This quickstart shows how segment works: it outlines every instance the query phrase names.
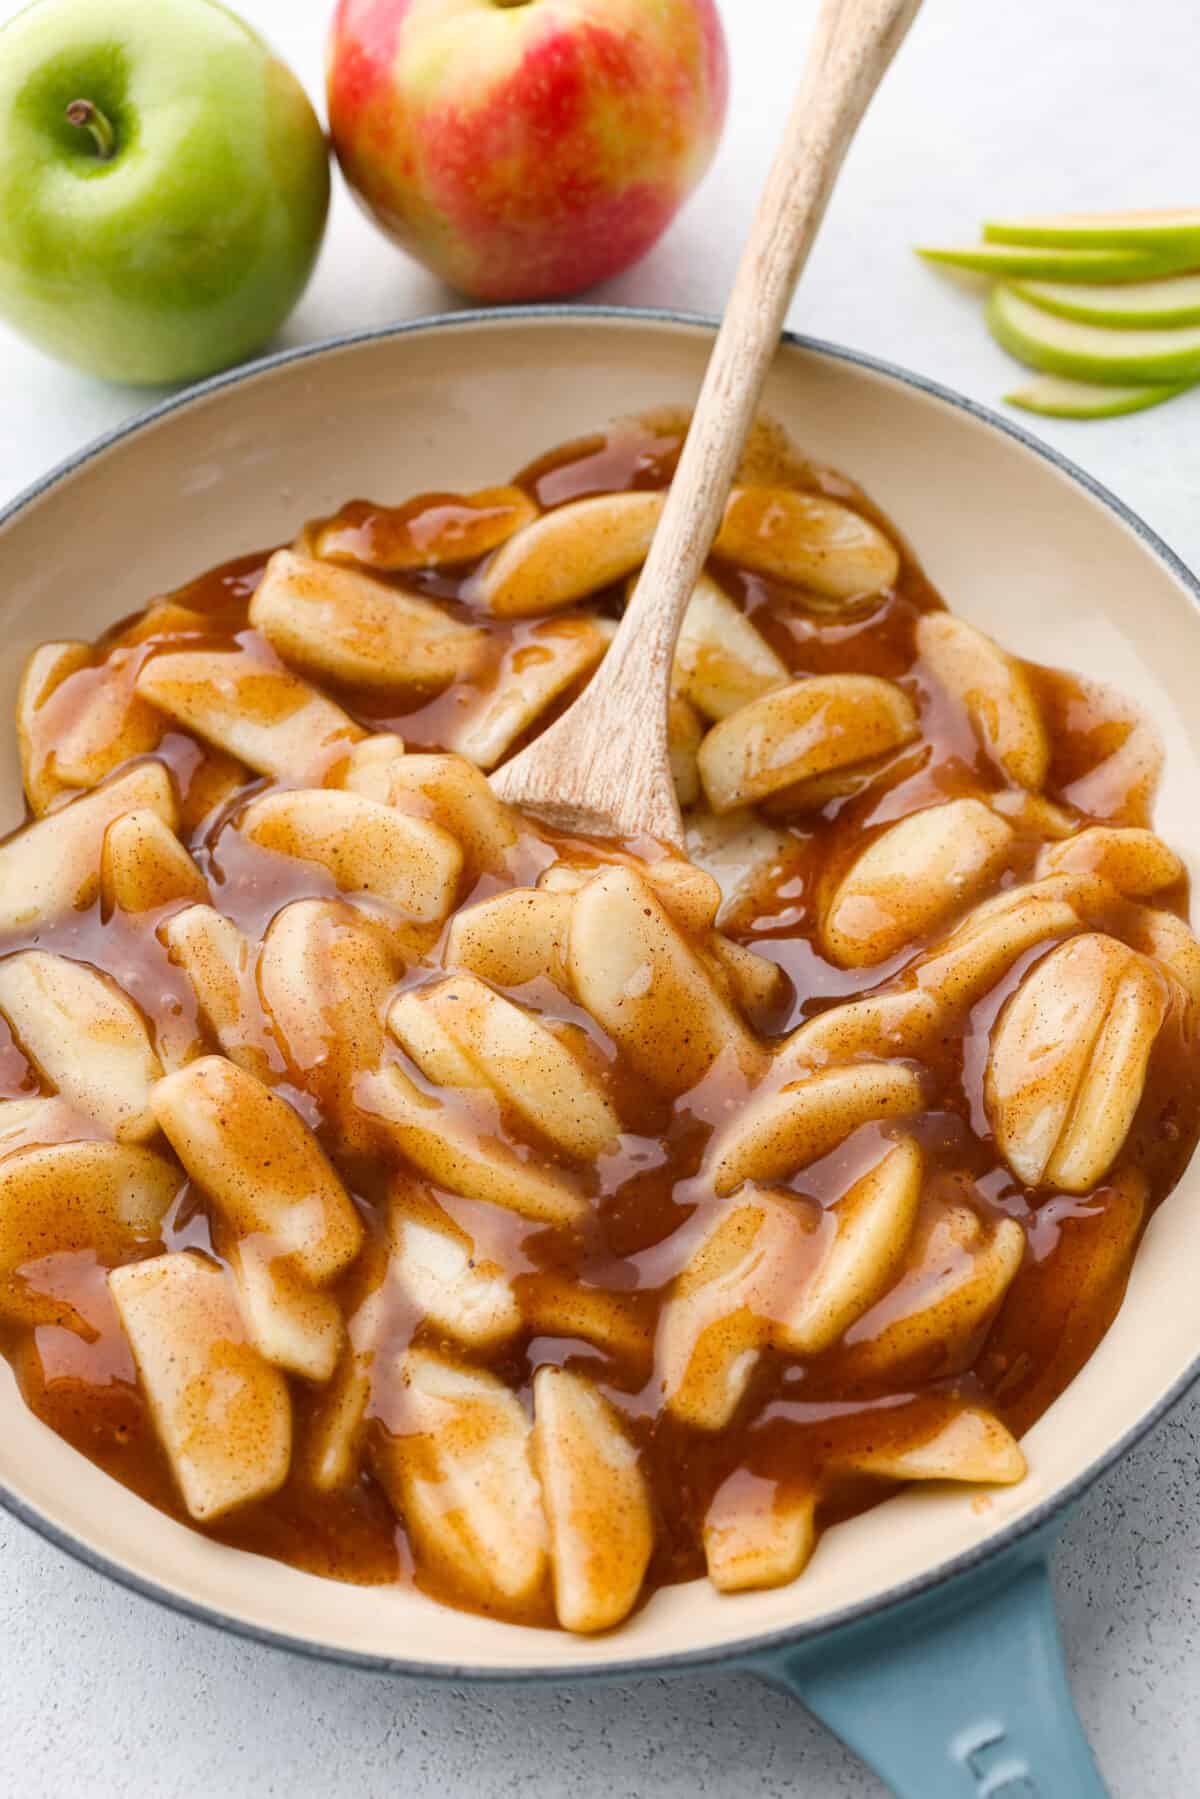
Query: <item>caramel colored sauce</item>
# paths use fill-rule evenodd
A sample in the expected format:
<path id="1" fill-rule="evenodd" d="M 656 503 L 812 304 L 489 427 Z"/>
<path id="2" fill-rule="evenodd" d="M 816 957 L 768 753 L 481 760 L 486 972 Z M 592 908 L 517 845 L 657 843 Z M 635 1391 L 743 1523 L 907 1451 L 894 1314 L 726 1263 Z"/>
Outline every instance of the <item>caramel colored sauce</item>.
<path id="1" fill-rule="evenodd" d="M 925 1151 L 924 1216 L 957 1202 L 986 1222 L 1012 1217 L 1026 1232 L 1025 1262 L 981 1339 L 951 1347 L 932 1339 L 904 1366 L 904 1384 L 880 1386 L 863 1347 L 892 1323 L 898 1299 L 891 1291 L 832 1349 L 808 1360 L 766 1351 L 729 1428 L 710 1434 L 685 1428 L 663 1410 L 652 1351 L 662 1298 L 690 1256 L 712 1195 L 700 1170 L 715 1125 L 746 1100 L 749 1081 L 725 1061 L 673 1106 L 647 1088 L 592 1019 L 544 980 L 503 992 L 585 1032 L 623 1126 L 619 1148 L 579 1174 L 590 1203 L 582 1225 L 556 1230 L 442 1190 L 435 1201 L 513 1281 L 522 1310 L 542 1313 L 547 1292 L 592 1289 L 618 1296 L 626 1326 L 619 1348 L 528 1330 L 497 1352 L 471 1352 L 528 1400 L 534 1371 L 547 1363 L 588 1372 L 625 1417 L 642 1454 L 656 1509 L 657 1546 L 645 1590 L 703 1573 L 700 1527 L 713 1493 L 730 1478 L 785 1492 L 816 1480 L 839 1446 L 897 1444 L 929 1436 L 960 1402 L 984 1397 L 1018 1434 L 1070 1383 L 1116 1315 L 1145 1219 L 1179 1177 L 1191 1151 L 1200 1086 L 1194 1044 L 1172 1029 L 1156 1047 L 1142 1107 L 1116 1169 L 1085 1197 L 1029 1191 L 1007 1168 L 989 1131 L 981 1096 L 989 1033 L 1030 962 L 1028 955 L 931 1050 L 923 1071 L 931 1108 L 905 1126 Z M 903 552 L 895 587 L 836 609 L 819 596 L 720 561 L 710 571 L 795 675 L 862 672 L 898 682 L 919 710 L 921 738 L 889 755 L 862 786 L 799 818 L 779 795 L 761 811 L 791 836 L 775 885 L 723 927 L 786 971 L 789 991 L 771 1024 L 778 1034 L 899 974 L 922 945 L 870 969 L 841 969 L 822 955 L 816 928 L 822 897 L 878 829 L 938 800 L 1013 792 L 914 647 L 917 620 L 942 603 L 895 530 L 846 478 L 797 459 L 767 431 L 752 449 L 752 476 L 835 498 L 875 521 Z M 564 447 L 481 496 L 424 495 L 396 509 L 355 500 L 307 540 L 488 629 L 488 652 L 472 677 L 397 712 L 378 692 L 325 688 L 368 731 L 396 731 L 409 748 L 443 748 L 461 711 L 489 687 L 537 621 L 496 622 L 479 609 L 478 566 L 526 495 L 543 511 L 592 494 L 667 485 L 681 444 L 681 421 L 666 415 Z M 100 1265 L 89 1255 L 51 1257 L 17 1277 L 60 1308 L 53 1322 L 0 1329 L 27 1403 L 54 1429 L 116 1479 L 175 1517 L 186 1518 L 150 1421 Z M 367 1457 L 358 1483 L 339 1495 L 306 1484 L 302 1448 L 317 1393 L 293 1378 L 297 1452 L 284 1489 L 205 1529 L 219 1540 L 345 1581 L 426 1583 Z M 147 750 L 167 763 L 181 792 L 185 839 L 221 911 L 256 940 L 289 901 L 337 892 L 318 867 L 255 847 L 233 828 L 241 804 L 271 786 L 178 729 Z M 1130 724 L 1098 690 L 1057 671 L 1029 668 L 1054 748 L 1047 796 L 1083 822 L 1148 823 L 1148 796 L 1112 772 Z M 267 553 L 218 568 L 106 634 L 96 656 L 130 674 L 163 648 L 248 646 L 268 664 L 278 660 L 247 619 Z M 157 1028 L 181 1019 L 201 1030 L 189 985 L 147 922 L 103 913 L 99 903 L 29 935 L 4 938 L 0 955 L 36 944 L 110 972 Z M 393 1162 L 340 1155 L 303 1070 L 289 1067 L 264 1010 L 259 1040 L 273 1079 L 331 1152 L 376 1247 Z M 824 1213 L 889 1145 L 895 1127 L 870 1123 L 787 1183 L 810 1213 L 815 1243 Z M 185 1181 L 164 1226 L 162 1246 L 221 1254 L 203 1193 Z M 39 753 L 65 738 L 98 678 L 99 661 L 59 687 L 38 715 Z M 530 830 L 513 865 L 519 882 L 530 882 L 561 853 L 602 862 L 622 852 Z M 376 1355 L 378 1365 L 413 1341 L 454 1349 L 396 1300 Z M 1016 828 L 998 888 L 1028 879 L 1045 838 L 1010 813 Z M 38 1092 L 36 1074 L 11 1039 L 0 1044 L 0 1098 Z M 880 1484 L 848 1480 L 826 1488 L 822 1519 L 842 1517 L 881 1497 Z M 623 586 L 588 598 L 585 610 L 619 617 Z M 373 1397 L 370 1433 L 388 1430 L 386 1392 Z M 1186 918 L 1183 885 L 1153 901 Z M 363 1283 L 352 1269 L 341 1297 L 352 1312 Z M 487 897 L 500 883 L 487 876 L 460 903 Z M 394 1043 L 385 1052 L 430 1091 Z M 400 985 L 429 979 L 418 965 Z M 1164 1092 L 1184 1098 L 1164 1113 Z"/>

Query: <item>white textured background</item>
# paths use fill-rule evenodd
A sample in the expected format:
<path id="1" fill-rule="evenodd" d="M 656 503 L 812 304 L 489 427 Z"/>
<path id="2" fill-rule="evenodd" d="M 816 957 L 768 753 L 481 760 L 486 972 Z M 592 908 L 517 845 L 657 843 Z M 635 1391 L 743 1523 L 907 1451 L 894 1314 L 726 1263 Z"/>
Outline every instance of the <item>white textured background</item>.
<path id="1" fill-rule="evenodd" d="M 795 1706 L 743 1676 L 568 1691 L 481 1692 L 411 1688 L 262 1651 L 171 1616 L 83 1571 L 0 1513 L 0 1797 L 84 1792 L 91 1799 L 271 1799 L 275 1795 L 480 1799 L 643 1799 L 644 1794 L 864 1799 L 883 1790 Z M 984 336 L 976 300 L 912 259 L 911 242 L 967 239 L 984 212 L 1183 205 L 1200 197 L 1182 185 L 1196 166 L 1196 67 L 1200 36 L 1193 0 L 926 0 L 926 9 L 859 137 L 793 313 L 795 327 L 905 363 L 991 404 L 1012 382 L 1013 366 Z M 1070 1522 L 1056 1566 L 1063 1628 L 1081 1711 L 1116 1799 L 1193 1799 L 1199 1789 L 1200 1399 L 1185 1405 L 1095 1491 Z M 602 300 L 719 310 L 800 61 L 816 0 L 724 0 L 734 71 L 730 124 L 716 165 L 674 229 L 644 264 L 590 296 Z M 1043 434 L 1130 501 L 1192 565 L 1200 565 L 1200 390 L 1154 413 L 1089 425 L 1044 423 Z M 0 500 L 146 401 L 43 361 L 0 330 Z M 318 277 L 285 333 L 291 343 L 453 305 L 439 285 L 380 241 L 339 191 Z M 240 7 L 319 94 L 325 0 L 240 0 Z"/>

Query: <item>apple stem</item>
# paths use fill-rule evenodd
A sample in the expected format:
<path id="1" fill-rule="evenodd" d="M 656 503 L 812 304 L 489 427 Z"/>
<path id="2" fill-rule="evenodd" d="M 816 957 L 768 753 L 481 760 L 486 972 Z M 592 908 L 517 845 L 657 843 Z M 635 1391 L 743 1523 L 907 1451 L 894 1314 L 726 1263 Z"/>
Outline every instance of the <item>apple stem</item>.
<path id="1" fill-rule="evenodd" d="M 66 118 L 72 125 L 87 131 L 92 138 L 99 158 L 106 161 L 113 157 L 116 147 L 116 132 L 110 120 L 94 103 L 86 99 L 76 99 L 66 107 Z"/>

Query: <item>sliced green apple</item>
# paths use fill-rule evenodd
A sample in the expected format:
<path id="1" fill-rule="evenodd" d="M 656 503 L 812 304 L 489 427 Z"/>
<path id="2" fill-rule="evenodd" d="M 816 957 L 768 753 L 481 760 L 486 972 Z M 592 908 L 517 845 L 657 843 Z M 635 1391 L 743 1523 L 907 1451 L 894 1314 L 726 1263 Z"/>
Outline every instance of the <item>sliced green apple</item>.
<path id="1" fill-rule="evenodd" d="M 1009 287 L 999 286 L 992 293 L 987 310 L 988 325 L 995 339 L 1026 365 L 1041 371 L 1108 385 L 1185 382 L 1200 377 L 1200 327 L 1157 330 L 1108 328 L 1064 319 L 1040 310 Z"/>
<path id="2" fill-rule="evenodd" d="M 1185 208 L 1157 211 L 1133 211 L 1087 214 L 1067 214 L 988 221 L 983 230 L 984 239 L 991 243 L 1078 249 L 1088 248 L 1109 249 L 1121 247 L 1147 251 L 1161 251 L 1180 258 L 1190 258 L 1193 264 L 1200 262 L 1200 208 Z"/>
<path id="3" fill-rule="evenodd" d="M 1126 329 L 1145 327 L 1173 327 L 1200 324 L 1200 275 L 1192 274 L 1126 284 L 1115 292 L 1082 292 L 1071 282 L 1033 280 L 1012 282 L 1015 291 L 1044 311 L 1080 322 Z"/>
<path id="4" fill-rule="evenodd" d="M 1004 279 L 1017 278 L 1056 280 L 1077 283 L 1110 283 L 1143 282 L 1178 270 L 1182 265 L 1179 255 L 1123 248 L 1095 249 L 1044 248 L 1001 244 L 984 244 L 965 247 L 919 247 L 917 253 L 927 261 Z M 1200 253 L 1192 261 L 1200 262 Z"/>
<path id="5" fill-rule="evenodd" d="M 1039 415 L 1059 418 L 1087 420 L 1107 418 L 1132 413 L 1161 404 L 1189 388 L 1193 383 L 1160 383 L 1141 385 L 1105 386 L 1054 375 L 1040 375 L 1024 387 L 1004 396 L 1008 403 Z"/>

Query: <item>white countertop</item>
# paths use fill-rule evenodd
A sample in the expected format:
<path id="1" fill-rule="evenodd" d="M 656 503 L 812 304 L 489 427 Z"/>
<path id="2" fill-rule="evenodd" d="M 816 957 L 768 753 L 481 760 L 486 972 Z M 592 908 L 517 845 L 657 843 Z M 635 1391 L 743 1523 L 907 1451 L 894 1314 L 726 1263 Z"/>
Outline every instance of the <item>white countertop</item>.
<path id="1" fill-rule="evenodd" d="M 91 1799 L 266 1799 L 275 1794 L 550 1799 L 642 1799 L 643 1794 L 866 1799 L 882 1788 L 796 1706 L 744 1676 L 573 1690 L 427 1690 L 303 1661 L 222 1636 L 115 1589 L 0 1513 L 0 1792 L 33 1798 L 80 1790 Z M 855 146 L 791 320 L 796 328 L 904 363 L 991 405 L 1012 382 L 1014 367 L 984 334 L 977 300 L 918 264 L 911 242 L 969 240 L 982 213 L 1185 204 L 1200 198 L 1182 185 L 1194 164 L 1196 29 L 1193 0 L 930 0 Z M 1069 1524 L 1056 1565 L 1063 1630 L 1082 1715 L 1116 1799 L 1191 1799 L 1197 1790 L 1200 1660 L 1200 1394 L 1094 1490 Z M 816 0 L 724 0 L 735 76 L 729 127 L 716 165 L 674 229 L 645 263 L 588 298 L 718 311 L 800 61 Z M 1122 496 L 1193 566 L 1200 566 L 1200 389 L 1158 411 L 1101 424 L 1041 424 L 1041 433 Z M 0 379 L 6 426 L 0 446 L 0 503 L 84 442 L 148 402 L 48 363 L 0 330 Z M 378 239 L 340 190 L 318 276 L 285 333 L 289 344 L 443 309 L 455 302 L 437 283 Z M 240 0 L 240 7 L 319 93 L 325 0 Z"/>

